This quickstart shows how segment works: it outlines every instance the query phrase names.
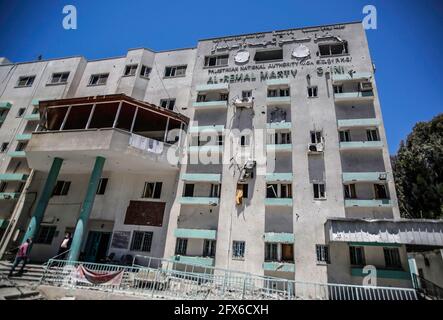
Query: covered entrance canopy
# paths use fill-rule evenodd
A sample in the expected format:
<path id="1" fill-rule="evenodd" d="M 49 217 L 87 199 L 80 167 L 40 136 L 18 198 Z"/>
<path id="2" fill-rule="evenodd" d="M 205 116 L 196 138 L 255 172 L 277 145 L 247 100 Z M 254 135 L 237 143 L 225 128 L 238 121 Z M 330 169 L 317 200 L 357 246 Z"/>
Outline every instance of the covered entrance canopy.
<path id="1" fill-rule="evenodd" d="M 346 242 L 402 244 L 410 246 L 424 246 L 443 247 L 443 220 L 409 219 L 361 219 L 339 218 L 329 218 L 325 224 L 325 231 L 327 242 Z"/>

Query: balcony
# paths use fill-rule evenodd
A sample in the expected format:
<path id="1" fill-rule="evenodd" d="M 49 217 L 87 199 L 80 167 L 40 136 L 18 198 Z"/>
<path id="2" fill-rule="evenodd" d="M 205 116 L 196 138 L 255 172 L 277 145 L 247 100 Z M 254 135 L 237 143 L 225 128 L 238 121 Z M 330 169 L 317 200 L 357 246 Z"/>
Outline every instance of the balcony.
<path id="1" fill-rule="evenodd" d="M 267 123 L 267 129 L 282 130 L 290 130 L 292 127 L 292 123 L 290 122 L 276 122 L 272 123 Z"/>
<path id="2" fill-rule="evenodd" d="M 292 233 L 277 233 L 269 232 L 264 234 L 264 241 L 270 243 L 280 243 L 293 244 L 295 240 L 294 234 Z"/>
<path id="3" fill-rule="evenodd" d="M 197 85 L 196 87 L 196 91 L 201 92 L 218 91 L 222 91 L 227 92 L 229 89 L 229 84 L 227 83 L 219 83 L 215 84 L 209 84 Z"/>
<path id="4" fill-rule="evenodd" d="M 352 74 L 352 77 L 350 73 L 338 74 L 332 74 L 332 79 L 333 83 L 337 83 L 347 81 L 360 81 L 365 80 L 367 81 L 372 78 L 372 74 L 369 72 L 357 72 Z"/>
<path id="5" fill-rule="evenodd" d="M 26 158 L 26 154 L 25 151 L 11 151 L 6 154 L 12 158 Z"/>
<path id="6" fill-rule="evenodd" d="M 373 150 L 382 149 L 384 145 L 382 141 L 352 141 L 350 142 L 340 142 L 340 150 Z"/>
<path id="7" fill-rule="evenodd" d="M 291 198 L 265 198 L 265 206 L 275 206 L 292 207 L 293 205 L 293 199 Z"/>
<path id="8" fill-rule="evenodd" d="M 221 181 L 221 174 L 215 174 L 195 173 L 185 173 L 187 174 L 182 174 L 181 178 L 183 181 L 192 182 L 201 182 L 220 183 Z"/>
<path id="9" fill-rule="evenodd" d="M 375 182 L 386 181 L 387 179 L 387 173 L 385 172 L 346 172 L 342 174 L 343 180 L 344 183 L 361 182 Z"/>
<path id="10" fill-rule="evenodd" d="M 205 239 L 216 240 L 216 230 L 198 229 L 189 229 L 177 228 L 174 233 L 174 236 L 178 238 L 197 239 Z"/>
<path id="11" fill-rule="evenodd" d="M 370 118 L 366 119 L 354 119 L 338 120 L 338 129 L 356 128 L 361 127 L 376 127 L 380 125 L 380 120 L 373 118 Z"/>
<path id="12" fill-rule="evenodd" d="M 368 208 L 387 207 L 392 207 L 392 203 L 390 199 L 345 199 L 345 207 L 357 207 Z"/>
<path id="13" fill-rule="evenodd" d="M 28 175 L 27 174 L 15 173 L 2 173 L 4 174 L 0 174 L 0 181 L 26 181 L 28 177 Z"/>
<path id="14" fill-rule="evenodd" d="M 13 200 L 19 198 L 20 194 L 21 193 L 11 192 L 4 192 L 0 193 L 0 200 Z"/>
<path id="15" fill-rule="evenodd" d="M 371 100 L 375 99 L 372 91 L 356 91 L 354 92 L 335 93 L 334 96 L 335 101 L 356 101 Z"/>
<path id="16" fill-rule="evenodd" d="M 16 140 L 19 141 L 29 141 L 31 139 L 32 135 L 31 133 L 27 134 L 17 134 L 16 136 Z"/>
<path id="17" fill-rule="evenodd" d="M 197 109 L 227 109 L 227 101 L 219 100 L 215 101 L 211 101 L 195 102 L 193 103 L 193 107 Z"/>
<path id="18" fill-rule="evenodd" d="M 377 268 L 377 277 L 380 278 L 390 279 L 405 280 L 411 280 L 411 274 L 408 272 L 401 270 L 385 269 L 381 268 Z M 359 267 L 351 267 L 351 275 L 355 277 L 364 277 L 368 275 L 368 273 L 363 273 L 363 268 Z"/>
<path id="19" fill-rule="evenodd" d="M 96 157 L 100 156 L 106 159 L 104 170 L 137 174 L 149 171 L 178 171 L 178 157 L 173 157 L 179 147 L 174 140 L 181 137 L 168 137 L 169 131 L 187 126 L 188 118 L 173 112 L 129 97 L 122 94 L 104 96 L 75 98 L 40 102 L 40 112 L 47 114 L 44 125 L 46 131 L 33 132 L 32 136 L 27 145 L 26 152 L 29 167 L 41 171 L 48 171 L 54 158 L 64 159 L 63 171 L 67 173 L 89 173 L 94 164 Z"/>
<path id="20" fill-rule="evenodd" d="M 189 131 L 190 134 L 197 135 L 202 133 L 204 134 L 219 133 L 217 134 L 223 133 L 225 128 L 224 125 L 213 125 L 211 126 L 191 126 L 188 131 Z"/>
<path id="21" fill-rule="evenodd" d="M 271 182 L 292 182 L 293 180 L 293 174 L 291 173 L 269 173 L 267 174 L 266 175 L 266 182 L 270 183 Z"/>
<path id="22" fill-rule="evenodd" d="M 172 257 L 173 261 L 181 263 L 186 264 L 204 267 L 210 267 L 214 266 L 215 259 L 211 257 L 190 256 L 176 255 Z"/>
<path id="23" fill-rule="evenodd" d="M 267 152 L 292 152 L 292 144 L 267 144 L 266 149 L 267 147 Z"/>
<path id="24" fill-rule="evenodd" d="M 0 101 L 0 110 L 9 110 L 12 106 L 12 104 L 10 102 L 6 101 Z"/>
<path id="25" fill-rule="evenodd" d="M 183 197 L 179 198 L 179 203 L 185 205 L 200 205 L 217 206 L 219 205 L 219 201 L 220 199 L 216 197 Z"/>
<path id="26" fill-rule="evenodd" d="M 288 79 L 268 79 L 270 80 L 266 80 L 266 84 L 268 87 L 281 86 L 289 86 L 290 82 L 290 80 Z"/>
<path id="27" fill-rule="evenodd" d="M 263 265 L 263 269 L 266 271 L 271 271 L 290 272 L 295 272 L 295 265 L 294 263 L 284 262 L 277 262 L 271 261 L 273 262 L 264 262 Z"/>
<path id="28" fill-rule="evenodd" d="M 25 120 L 30 121 L 39 121 L 40 119 L 40 114 L 38 113 L 32 113 L 34 114 L 29 114 L 25 116 L 24 117 Z"/>
<path id="29" fill-rule="evenodd" d="M 280 96 L 276 97 L 267 97 L 266 99 L 266 103 L 268 106 L 275 105 L 290 105 L 291 103 L 291 97 L 289 96 Z"/>

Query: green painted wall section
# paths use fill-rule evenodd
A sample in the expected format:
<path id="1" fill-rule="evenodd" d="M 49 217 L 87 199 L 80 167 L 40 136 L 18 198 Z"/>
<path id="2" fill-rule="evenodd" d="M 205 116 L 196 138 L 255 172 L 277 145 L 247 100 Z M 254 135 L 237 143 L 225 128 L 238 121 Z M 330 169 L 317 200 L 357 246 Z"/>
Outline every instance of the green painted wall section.
<path id="1" fill-rule="evenodd" d="M 186 264 L 194 265 L 199 266 L 214 266 L 214 264 L 215 258 L 205 257 L 181 256 L 177 255 L 172 257 L 172 260 Z"/>
<path id="2" fill-rule="evenodd" d="M 56 183 L 63 161 L 63 159 L 58 158 L 54 158 L 46 180 L 39 199 L 32 215 L 32 217 L 25 235 L 22 240 L 22 244 L 29 238 L 33 238 L 37 235 L 38 231 L 49 201 Z"/>
<path id="3" fill-rule="evenodd" d="M 30 121 L 35 121 L 40 120 L 40 114 L 38 113 L 34 114 L 30 114 L 25 116 L 24 119 Z"/>
<path id="4" fill-rule="evenodd" d="M 380 124 L 380 120 L 373 118 L 370 118 L 366 119 L 354 119 L 338 120 L 338 128 L 355 127 L 370 127 L 379 126 Z"/>
<path id="5" fill-rule="evenodd" d="M 191 229 L 177 228 L 174 233 L 175 237 L 180 238 L 184 238 L 203 239 L 207 239 L 216 240 L 216 230 L 198 229 Z"/>
<path id="6" fill-rule="evenodd" d="M 268 206 L 285 206 L 290 207 L 293 205 L 293 201 L 292 198 L 265 198 L 265 205 Z"/>
<path id="7" fill-rule="evenodd" d="M 0 109 L 7 109 L 9 110 L 12 106 L 12 104 L 10 102 L 6 101 L 0 101 Z"/>
<path id="8" fill-rule="evenodd" d="M 202 174 L 204 173 L 199 174 L 195 173 L 196 174 L 183 174 L 181 177 L 181 179 L 185 181 L 196 182 L 221 182 L 221 174 Z"/>
<path id="9" fill-rule="evenodd" d="M 21 141 L 26 141 L 31 139 L 32 135 L 33 134 L 28 133 L 30 134 L 17 134 L 16 136 L 16 140 Z"/>
<path id="10" fill-rule="evenodd" d="M 377 277 L 382 278 L 390 279 L 407 280 L 411 280 L 411 274 L 402 270 L 377 269 Z M 351 275 L 354 276 L 360 277 L 364 277 L 368 274 L 367 273 L 363 273 L 363 268 L 351 268 Z"/>
<path id="11" fill-rule="evenodd" d="M 267 152 L 269 152 L 273 150 L 277 152 L 280 151 L 292 151 L 292 144 L 267 144 Z"/>
<path id="12" fill-rule="evenodd" d="M 219 83 L 217 84 L 209 84 L 197 85 L 196 87 L 196 91 L 207 91 L 224 90 L 228 90 L 229 88 L 229 84 L 227 83 Z"/>
<path id="13" fill-rule="evenodd" d="M 276 262 L 264 262 L 263 265 L 263 269 L 267 271 L 272 271 L 291 272 L 295 272 L 295 265 L 294 263 Z"/>
<path id="14" fill-rule="evenodd" d="M 350 241 L 349 246 L 368 246 L 387 247 L 401 247 L 402 245 L 403 244 L 391 243 L 373 242 L 351 242 Z"/>
<path id="15" fill-rule="evenodd" d="M 12 158 L 25 158 L 26 156 L 25 151 L 11 151 L 6 154 Z"/>
<path id="16" fill-rule="evenodd" d="M 3 173 L 5 174 L 0 174 L 0 181 L 24 181 L 27 179 L 28 175 L 24 174 L 14 173 Z"/>
<path id="17" fill-rule="evenodd" d="M 183 204 L 196 205 L 210 205 L 214 204 L 218 206 L 219 204 L 219 198 L 211 197 L 182 197 L 179 199 L 179 203 Z"/>
<path id="18" fill-rule="evenodd" d="M 283 129 L 290 130 L 292 127 L 292 123 L 290 122 L 277 122 L 273 123 L 267 123 L 267 129 L 275 129 L 273 130 Z"/>
<path id="19" fill-rule="evenodd" d="M 31 103 L 33 106 L 38 106 L 41 99 L 33 99 Z"/>
<path id="20" fill-rule="evenodd" d="M 344 150 L 349 149 L 360 149 L 371 148 L 375 149 L 382 148 L 383 146 L 383 142 L 381 141 L 353 141 L 349 142 L 340 142 L 340 149 Z"/>
<path id="21" fill-rule="evenodd" d="M 386 172 L 345 172 L 347 173 L 343 173 L 343 182 L 372 181 L 382 181 L 379 179 L 380 175 L 386 175 Z"/>
<path id="22" fill-rule="evenodd" d="M 265 242 L 280 243 L 294 243 L 295 239 L 295 238 L 294 234 L 290 233 L 265 233 L 264 240 Z"/>
<path id="23" fill-rule="evenodd" d="M 372 98 L 373 96 L 373 92 L 369 91 L 367 92 L 354 92 L 338 93 L 334 94 L 335 99 L 346 99 L 365 98 Z"/>
<path id="24" fill-rule="evenodd" d="M 20 195 L 20 193 L 10 192 L 2 192 L 4 193 L 0 193 L 0 200 L 2 200 L 17 199 Z"/>
<path id="25" fill-rule="evenodd" d="M 345 207 L 364 207 L 368 208 L 373 207 L 391 207 L 392 203 L 390 199 L 374 199 L 370 200 L 360 199 L 345 199 Z"/>
<path id="26" fill-rule="evenodd" d="M 266 182 L 292 182 L 293 178 L 293 174 L 291 173 L 268 173 L 270 174 L 266 174 Z"/>
<path id="27" fill-rule="evenodd" d="M 205 102 L 195 102 L 193 103 L 193 107 L 198 108 L 227 108 L 227 101 L 207 101 Z"/>
<path id="28" fill-rule="evenodd" d="M 351 75 L 347 73 L 343 74 L 334 74 L 332 75 L 332 79 L 335 81 L 341 81 L 356 80 L 371 79 L 372 77 L 371 73 L 361 72 L 357 72 L 352 74 L 352 78 Z"/>
<path id="29" fill-rule="evenodd" d="M 98 186 L 102 173 L 105 161 L 105 158 L 101 157 L 97 157 L 94 166 L 88 185 L 85 198 L 82 204 L 80 212 L 80 216 L 77 223 L 72 242 L 71 248 L 69 254 L 69 261 L 77 261 L 80 254 L 81 246 L 83 240 L 84 234 L 94 202 L 96 193 Z"/>

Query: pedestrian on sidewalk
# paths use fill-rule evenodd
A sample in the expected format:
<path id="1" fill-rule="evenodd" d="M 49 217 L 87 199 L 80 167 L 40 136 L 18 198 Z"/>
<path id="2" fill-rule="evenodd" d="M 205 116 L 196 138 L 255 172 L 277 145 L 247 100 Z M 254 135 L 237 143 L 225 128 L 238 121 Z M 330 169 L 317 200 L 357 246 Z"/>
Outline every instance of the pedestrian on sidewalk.
<path id="1" fill-rule="evenodd" d="M 22 274 L 27 261 L 28 255 L 29 246 L 32 244 L 32 238 L 28 238 L 19 248 L 14 262 L 12 267 L 9 273 L 9 277 L 11 277 L 12 276 L 15 269 L 21 261 L 23 263 L 19 272 L 20 276 Z"/>
<path id="2" fill-rule="evenodd" d="M 67 232 L 69 233 L 66 233 L 64 238 L 59 248 L 58 253 L 58 258 L 56 259 L 63 260 L 64 260 L 66 256 L 67 252 L 70 248 L 72 241 L 71 233 Z"/>

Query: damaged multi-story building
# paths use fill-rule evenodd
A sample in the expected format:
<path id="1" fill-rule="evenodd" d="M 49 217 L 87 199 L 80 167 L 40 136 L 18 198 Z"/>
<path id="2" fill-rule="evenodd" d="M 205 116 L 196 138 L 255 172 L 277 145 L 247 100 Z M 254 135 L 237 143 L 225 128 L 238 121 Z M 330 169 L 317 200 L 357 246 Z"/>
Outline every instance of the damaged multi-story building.
<path id="1" fill-rule="evenodd" d="M 375 266 L 379 286 L 412 287 L 407 252 L 412 248 L 434 249 L 443 246 L 442 223 L 400 219 L 390 159 L 375 78 L 375 71 L 363 26 L 359 22 L 233 36 L 201 40 L 197 47 L 157 52 L 145 48 L 129 50 L 124 56 L 90 61 L 80 57 L 13 63 L 4 58 L 0 59 L 0 215 L 1 255 L 31 236 L 34 240 L 31 255 L 33 261 L 44 261 L 56 255 L 66 232 L 74 234 L 69 259 L 100 262 L 110 255 L 114 258 L 140 255 L 169 259 L 192 265 L 245 271 L 264 276 L 318 283 L 362 284 L 366 266 Z"/>

